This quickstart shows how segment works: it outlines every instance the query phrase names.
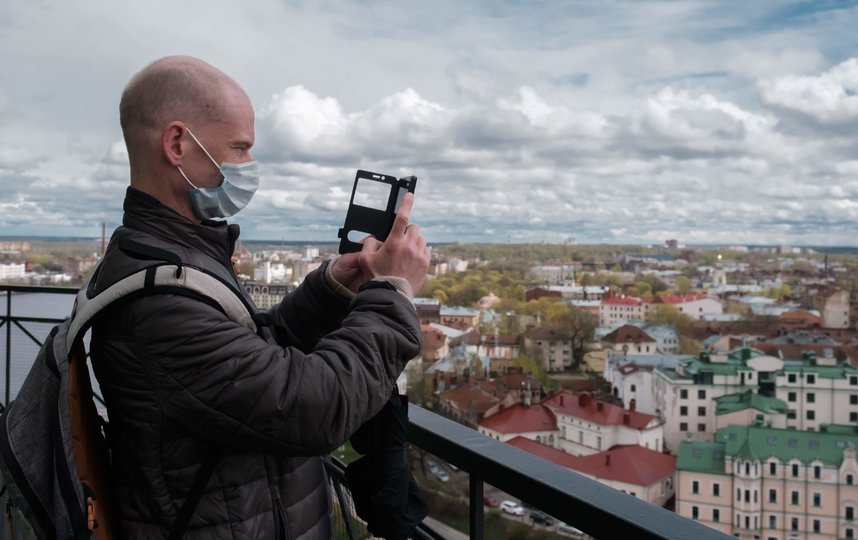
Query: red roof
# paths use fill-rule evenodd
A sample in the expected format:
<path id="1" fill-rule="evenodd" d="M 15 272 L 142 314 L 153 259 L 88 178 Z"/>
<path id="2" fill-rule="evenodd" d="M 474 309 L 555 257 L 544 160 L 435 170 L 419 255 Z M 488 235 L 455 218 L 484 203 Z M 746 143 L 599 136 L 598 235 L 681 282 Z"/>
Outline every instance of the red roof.
<path id="1" fill-rule="evenodd" d="M 694 301 L 704 299 L 709 296 L 705 293 L 700 294 L 678 295 L 659 295 L 657 298 L 657 302 L 661 303 L 670 304 L 674 304 Z"/>
<path id="2" fill-rule="evenodd" d="M 492 395 L 490 389 L 489 391 L 469 385 L 462 385 L 450 390 L 440 393 L 439 398 L 458 410 L 464 412 L 473 404 L 474 410 L 476 414 L 481 415 L 487 410 L 502 400 L 502 396 L 498 397 Z"/>
<path id="3" fill-rule="evenodd" d="M 542 403 L 554 412 L 582 419 L 601 425 L 627 425 L 632 428 L 640 430 L 646 429 L 655 416 L 634 411 L 626 410 L 619 406 L 610 403 L 594 400 L 589 393 L 582 393 L 577 395 L 564 391 L 558 391 Z"/>
<path id="4" fill-rule="evenodd" d="M 626 305 L 639 305 L 643 302 L 640 298 L 629 296 L 621 295 L 623 296 L 615 296 L 605 297 L 602 302 L 603 304 Z"/>
<path id="5" fill-rule="evenodd" d="M 644 331 L 642 329 L 632 325 L 624 325 L 611 332 L 602 339 L 602 341 L 612 343 L 630 343 L 655 342 L 655 340 Z"/>
<path id="6" fill-rule="evenodd" d="M 556 419 L 551 411 L 539 404 L 528 407 L 520 404 L 516 404 L 482 420 L 479 425 L 488 429 L 504 434 L 538 432 L 543 431 L 557 431 Z"/>
<path id="7" fill-rule="evenodd" d="M 575 457 L 550 447 L 543 445 L 522 437 L 516 437 L 507 443 L 557 464 L 600 479 L 616 481 L 646 487 L 674 474 L 676 469 L 676 457 L 636 445 L 616 446 L 610 450 L 589 456 Z"/>

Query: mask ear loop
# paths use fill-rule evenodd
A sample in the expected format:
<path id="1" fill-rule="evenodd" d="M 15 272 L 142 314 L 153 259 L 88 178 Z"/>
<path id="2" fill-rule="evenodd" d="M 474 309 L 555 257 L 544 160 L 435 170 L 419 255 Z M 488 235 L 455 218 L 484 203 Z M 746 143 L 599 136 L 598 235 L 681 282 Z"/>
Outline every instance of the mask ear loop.
<path id="1" fill-rule="evenodd" d="M 221 167 L 217 163 L 208 152 L 192 132 L 189 127 L 185 126 L 188 133 L 194 140 L 207 156 L 215 166 L 219 171 Z"/>
<path id="2" fill-rule="evenodd" d="M 182 169 L 181 166 L 177 165 L 177 167 L 181 174 L 189 185 L 195 189 L 199 189 L 192 183 L 190 181 L 187 176 Z"/>

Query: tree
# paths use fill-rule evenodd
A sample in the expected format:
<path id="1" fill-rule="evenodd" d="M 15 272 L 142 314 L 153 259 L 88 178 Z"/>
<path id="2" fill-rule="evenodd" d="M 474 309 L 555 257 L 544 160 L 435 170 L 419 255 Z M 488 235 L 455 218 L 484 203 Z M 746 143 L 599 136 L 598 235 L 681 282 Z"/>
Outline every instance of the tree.
<path id="1" fill-rule="evenodd" d="M 677 288 L 677 292 L 680 294 L 688 294 L 691 289 L 691 282 L 689 278 L 685 276 L 678 276 L 676 280 Z"/>
<path id="2" fill-rule="evenodd" d="M 668 304 L 659 304 L 652 308 L 648 313 L 646 319 L 650 322 L 661 324 L 667 324 L 675 327 L 679 333 L 684 333 L 691 329 L 693 322 L 691 318 L 681 312 L 673 306 Z"/>

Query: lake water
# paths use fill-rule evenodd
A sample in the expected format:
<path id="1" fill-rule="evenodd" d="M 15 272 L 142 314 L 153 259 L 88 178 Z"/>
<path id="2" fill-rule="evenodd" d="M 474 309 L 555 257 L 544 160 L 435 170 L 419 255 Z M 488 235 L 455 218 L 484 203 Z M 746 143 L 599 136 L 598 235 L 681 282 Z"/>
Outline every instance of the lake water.
<path id="1" fill-rule="evenodd" d="M 0 328 L 0 399 L 3 403 L 7 402 L 6 390 L 7 368 L 7 343 L 9 346 L 11 362 L 9 369 L 9 398 L 14 399 L 33 362 L 42 342 L 54 325 L 48 323 L 20 322 L 10 325 L 7 321 Z M 15 317 L 64 318 L 70 315 L 75 296 L 74 294 L 38 293 L 16 293 L 11 296 L 11 315 Z M 7 316 L 7 295 L 0 293 L 0 317 Z M 24 328 L 26 332 L 16 325 L 18 324 Z M 38 339 L 38 344 L 32 338 Z"/>

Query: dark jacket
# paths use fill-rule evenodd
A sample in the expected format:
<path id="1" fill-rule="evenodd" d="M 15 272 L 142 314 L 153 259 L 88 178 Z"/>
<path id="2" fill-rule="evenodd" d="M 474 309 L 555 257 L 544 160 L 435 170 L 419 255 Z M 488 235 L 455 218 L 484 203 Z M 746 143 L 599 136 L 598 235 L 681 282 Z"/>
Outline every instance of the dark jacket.
<path id="1" fill-rule="evenodd" d="M 217 309 L 195 299 L 173 294 L 146 295 L 118 308 L 94 326 L 91 345 L 94 369 L 106 402 L 110 422 L 113 469 L 122 538 L 165 538 L 202 463 L 211 455 L 224 451 L 191 520 L 186 539 L 330 538 L 328 482 L 319 455 L 335 449 L 384 406 L 406 361 L 419 353 L 421 332 L 414 307 L 403 294 L 383 287 L 360 291 L 350 302 L 333 291 L 324 276 L 324 265 L 269 313 L 273 322 L 268 340 L 231 321 Z M 193 258 L 201 252 L 229 269 L 238 226 L 212 222 L 194 224 L 141 192 L 128 189 L 122 226 L 113 235 L 96 285 L 99 291 L 119 279 L 128 257 L 117 248 L 119 238 L 129 238 Z"/>

